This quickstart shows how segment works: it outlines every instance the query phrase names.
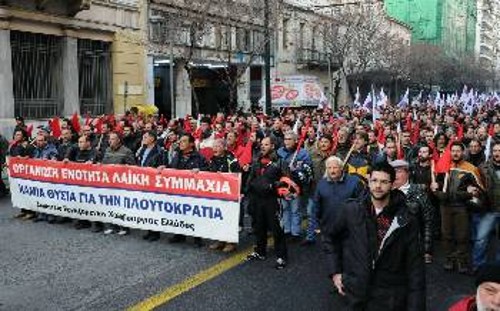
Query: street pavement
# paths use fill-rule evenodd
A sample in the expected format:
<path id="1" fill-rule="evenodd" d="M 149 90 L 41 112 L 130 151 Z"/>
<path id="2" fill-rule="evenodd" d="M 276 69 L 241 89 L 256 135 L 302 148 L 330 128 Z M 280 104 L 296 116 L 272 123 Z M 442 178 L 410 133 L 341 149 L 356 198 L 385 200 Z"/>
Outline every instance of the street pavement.
<path id="1" fill-rule="evenodd" d="M 216 265 L 230 256 L 195 247 L 190 238 L 186 244 L 169 245 L 165 234 L 159 242 L 151 243 L 142 240 L 143 231 L 134 230 L 130 236 L 106 236 L 85 230 L 76 230 L 69 224 L 33 223 L 12 218 L 17 211 L 11 206 L 10 199 L 0 199 L 0 310 L 123 310 L 181 283 L 187 278 Z M 320 246 L 303 247 L 296 244 L 289 244 L 290 261 L 288 267 L 282 271 L 275 271 L 273 251 L 265 262 L 242 263 L 192 289 L 188 290 L 160 306 L 159 310 L 335 310 L 333 286 L 326 276 Z M 451 273 L 444 273 L 439 264 L 442 259 L 439 255 L 437 262 L 427 267 L 427 297 L 429 310 L 436 310 L 443 300 L 454 295 L 472 293 L 473 289 L 472 278 Z M 239 250 L 248 249 L 251 245 L 252 236 L 242 233 Z"/>

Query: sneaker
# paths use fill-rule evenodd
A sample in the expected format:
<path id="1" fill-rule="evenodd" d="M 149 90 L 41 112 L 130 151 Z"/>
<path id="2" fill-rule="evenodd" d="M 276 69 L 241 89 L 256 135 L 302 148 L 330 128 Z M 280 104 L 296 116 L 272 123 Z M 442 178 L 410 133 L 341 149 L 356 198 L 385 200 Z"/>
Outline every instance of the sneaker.
<path id="1" fill-rule="evenodd" d="M 168 243 L 178 243 L 185 242 L 186 238 L 184 235 L 183 235 L 176 234 L 171 237 L 170 237 L 168 241 L 170 242 Z"/>
<path id="2" fill-rule="evenodd" d="M 266 259 L 265 256 L 263 256 L 256 252 L 253 252 L 247 256 L 246 261 L 262 261 Z"/>
<path id="3" fill-rule="evenodd" d="M 286 266 L 286 261 L 284 259 L 280 258 L 279 257 L 276 261 L 276 263 L 275 267 L 277 270 L 281 270 L 285 268 Z"/>
<path id="4" fill-rule="evenodd" d="M 203 240 L 199 237 L 195 237 L 194 240 L 194 244 L 198 247 L 203 247 L 204 245 Z"/>
<path id="5" fill-rule="evenodd" d="M 209 245 L 209 250 L 216 250 L 220 249 L 224 247 L 224 243 L 219 241 L 218 241 L 216 242 L 215 242 Z"/>
<path id="6" fill-rule="evenodd" d="M 78 221 L 74 226 L 75 229 L 77 230 L 86 229 L 84 228 L 89 228 L 91 227 L 90 223 L 83 221 Z"/>
<path id="7" fill-rule="evenodd" d="M 106 229 L 103 233 L 106 235 L 114 234 L 115 232 L 115 230 L 110 228 L 111 229 Z"/>
<path id="8" fill-rule="evenodd" d="M 222 250 L 223 253 L 228 253 L 232 252 L 236 250 L 236 244 L 232 243 L 227 243 L 223 249 Z"/>
<path id="9" fill-rule="evenodd" d="M 22 216 L 22 220 L 28 220 L 33 219 L 36 215 L 32 213 L 27 213 L 23 218 Z"/>
<path id="10" fill-rule="evenodd" d="M 433 261 L 432 255 L 430 254 L 425 254 L 424 257 L 425 264 L 431 264 Z"/>
<path id="11" fill-rule="evenodd" d="M 103 227 L 101 226 L 93 226 L 91 230 L 91 232 L 95 233 L 99 233 L 99 232 L 103 231 Z"/>
<path id="12" fill-rule="evenodd" d="M 24 218 L 27 214 L 25 212 L 21 212 L 17 214 L 13 217 L 16 218 Z"/>
<path id="13" fill-rule="evenodd" d="M 160 238 L 160 233 L 153 233 L 155 234 L 151 234 L 148 240 L 150 242 L 158 241 Z"/>
<path id="14" fill-rule="evenodd" d="M 118 231 L 117 234 L 118 235 L 123 236 L 129 234 L 129 230 L 127 229 L 122 229 Z"/>

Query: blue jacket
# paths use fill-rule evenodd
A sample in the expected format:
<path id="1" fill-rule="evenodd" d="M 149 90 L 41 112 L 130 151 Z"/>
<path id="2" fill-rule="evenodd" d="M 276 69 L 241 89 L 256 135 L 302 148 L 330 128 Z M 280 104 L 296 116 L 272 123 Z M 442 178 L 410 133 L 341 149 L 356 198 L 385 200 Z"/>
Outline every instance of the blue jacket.
<path id="1" fill-rule="evenodd" d="M 316 214 L 321 228 L 332 225 L 334 222 L 340 206 L 349 199 L 356 198 L 364 198 L 367 192 L 364 185 L 357 176 L 344 173 L 344 174 L 340 181 L 332 181 L 322 177 L 318 184 L 313 198 L 316 205 Z"/>
<path id="2" fill-rule="evenodd" d="M 295 150 L 289 150 L 284 147 L 282 147 L 278 149 L 277 153 L 278 157 L 282 159 L 287 165 L 289 165 L 294 156 Z M 303 148 L 302 147 L 299 151 L 295 160 L 295 163 L 300 162 L 310 165 L 308 166 L 312 166 L 312 161 L 310 157 L 308 152 Z"/>

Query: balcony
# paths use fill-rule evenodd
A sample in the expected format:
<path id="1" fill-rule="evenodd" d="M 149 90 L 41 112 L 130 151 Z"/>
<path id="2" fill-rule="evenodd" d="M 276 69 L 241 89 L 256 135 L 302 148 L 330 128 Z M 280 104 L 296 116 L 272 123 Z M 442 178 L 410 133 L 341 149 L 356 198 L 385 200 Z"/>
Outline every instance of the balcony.
<path id="1" fill-rule="evenodd" d="M 318 66 L 316 67 L 328 66 L 328 54 L 326 53 L 311 49 L 298 49 L 297 54 L 297 63 L 300 64 L 311 66 Z"/>
<path id="2" fill-rule="evenodd" d="M 91 5 L 92 0 L 74 0 L 62 1 L 56 2 L 48 0 L 17 1 L 13 0 L 1 0 L 0 5 L 5 5 L 14 7 L 19 8 L 30 11 L 42 11 L 46 13 L 53 14 L 71 16 L 75 16 L 79 12 L 83 10 L 89 10 Z"/>

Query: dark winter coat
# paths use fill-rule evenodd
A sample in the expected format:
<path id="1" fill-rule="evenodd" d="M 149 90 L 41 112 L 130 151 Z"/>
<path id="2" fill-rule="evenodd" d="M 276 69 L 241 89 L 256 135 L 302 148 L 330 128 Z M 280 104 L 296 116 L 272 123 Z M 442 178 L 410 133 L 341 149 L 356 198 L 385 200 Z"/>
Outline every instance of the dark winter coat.
<path id="1" fill-rule="evenodd" d="M 406 203 L 411 214 L 417 219 L 424 245 L 424 249 L 425 253 L 432 254 L 433 243 L 434 221 L 435 216 L 434 213 L 434 207 L 429 199 L 428 193 L 424 185 L 410 184 L 409 190 L 408 190 Z"/>
<path id="2" fill-rule="evenodd" d="M 145 147 L 141 149 L 137 158 L 137 163 L 139 166 L 146 167 L 151 167 L 156 168 L 162 165 L 164 165 L 165 158 L 164 151 L 159 146 L 155 145 L 147 155 L 145 159 L 144 158 L 145 153 L 146 149 Z M 143 159 L 144 159 L 144 163 L 143 164 Z"/>
<path id="3" fill-rule="evenodd" d="M 371 211 L 372 205 L 370 195 L 361 200 L 350 200 L 342 206 L 336 218 L 335 223 L 326 229 L 324 237 L 324 249 L 328 259 L 330 277 L 336 274 L 342 274 L 342 280 L 350 307 L 345 310 L 371 310 L 396 311 L 405 310 L 416 311 L 425 310 L 425 275 L 422 246 L 419 237 L 419 231 L 416 221 L 411 217 L 406 206 L 404 194 L 397 189 L 391 192 L 389 205 L 383 211 L 393 216 L 392 224 L 379 248 L 377 244 L 376 220 Z"/>
<path id="4" fill-rule="evenodd" d="M 280 178 L 286 174 L 286 164 L 274 153 L 270 156 L 271 160 L 270 164 L 264 165 L 261 162 L 261 156 L 252 163 L 246 186 L 246 192 L 255 203 L 258 203 L 263 201 L 277 199 L 277 194 L 275 189 L 275 185 L 280 179 Z"/>
<path id="5" fill-rule="evenodd" d="M 326 227 L 333 224 L 341 204 L 345 202 L 349 199 L 358 198 L 362 198 L 366 193 L 365 187 L 361 181 L 357 176 L 346 174 L 345 173 L 339 181 L 333 181 L 323 177 L 319 182 L 316 188 L 315 193 L 313 198 L 317 205 L 316 216 L 319 221 L 321 228 Z"/>
<path id="6" fill-rule="evenodd" d="M 176 153 L 174 157 L 169 165 L 169 168 L 184 170 L 198 169 L 202 171 L 206 171 L 208 169 L 208 165 L 204 157 L 200 153 L 196 151 L 192 151 L 190 154 L 185 155 L 180 152 Z"/>

